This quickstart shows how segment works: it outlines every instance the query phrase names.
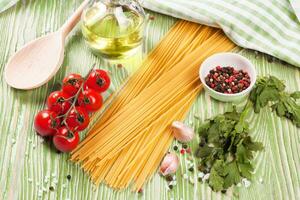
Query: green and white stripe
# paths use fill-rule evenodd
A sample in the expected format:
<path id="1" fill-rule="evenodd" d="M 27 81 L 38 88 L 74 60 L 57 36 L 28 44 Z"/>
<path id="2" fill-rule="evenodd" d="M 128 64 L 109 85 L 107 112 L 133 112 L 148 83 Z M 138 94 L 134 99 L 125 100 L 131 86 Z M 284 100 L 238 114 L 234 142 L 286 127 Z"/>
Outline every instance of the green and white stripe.
<path id="1" fill-rule="evenodd" d="M 298 0 L 290 0 L 290 2 L 298 19 L 300 22 L 300 1 Z"/>
<path id="2" fill-rule="evenodd" d="M 242 47 L 257 50 L 274 56 L 285 61 L 300 67 L 300 24 L 288 0 L 245 0 L 241 1 L 237 0 L 224 0 L 220 1 L 204 0 L 144 0 L 142 3 L 145 8 L 165 14 L 199 23 L 222 28 L 227 35 L 238 45 Z"/>

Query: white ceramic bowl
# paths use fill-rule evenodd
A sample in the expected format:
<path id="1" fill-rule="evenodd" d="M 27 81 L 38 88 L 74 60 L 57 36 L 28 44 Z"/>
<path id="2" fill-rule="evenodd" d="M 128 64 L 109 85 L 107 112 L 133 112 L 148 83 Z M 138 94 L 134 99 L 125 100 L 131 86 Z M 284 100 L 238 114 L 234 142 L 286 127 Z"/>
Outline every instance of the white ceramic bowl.
<path id="1" fill-rule="evenodd" d="M 220 101 L 227 102 L 234 102 L 241 101 L 245 98 L 246 98 L 252 89 L 256 81 L 256 78 L 257 74 L 255 69 L 252 63 L 246 58 L 238 54 L 232 53 L 219 53 L 212 56 L 211 56 L 204 61 L 201 66 L 199 71 L 200 79 L 204 86 L 206 92 L 212 97 Z M 238 70 L 243 70 L 247 72 L 248 72 L 250 79 L 251 83 L 249 87 L 245 90 L 239 93 L 233 94 L 226 94 L 218 92 L 210 88 L 205 82 L 205 78 L 209 73 L 210 70 L 215 68 L 218 66 L 224 67 L 229 66 L 233 67 Z"/>

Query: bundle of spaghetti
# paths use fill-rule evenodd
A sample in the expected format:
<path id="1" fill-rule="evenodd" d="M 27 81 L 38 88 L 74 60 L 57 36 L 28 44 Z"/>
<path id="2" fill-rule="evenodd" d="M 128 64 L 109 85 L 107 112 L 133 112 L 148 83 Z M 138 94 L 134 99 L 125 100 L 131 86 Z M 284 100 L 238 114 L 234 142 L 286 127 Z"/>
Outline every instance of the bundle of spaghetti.
<path id="1" fill-rule="evenodd" d="M 119 92 L 117 97 L 114 100 L 107 111 L 101 118 L 100 121 L 94 127 L 90 132 L 90 137 L 92 137 L 94 132 L 109 118 L 107 117 L 112 115 L 114 111 L 131 101 L 133 97 L 137 95 L 143 89 L 139 86 L 147 87 L 147 83 L 149 86 L 149 82 L 154 80 L 157 75 L 169 69 L 175 65 L 183 56 L 189 53 L 193 50 L 209 37 L 212 34 L 217 30 L 208 27 L 199 25 L 194 23 L 183 21 L 179 21 L 172 29 L 168 34 L 152 52 L 144 62 L 138 72 L 135 73 L 129 80 L 125 87 Z M 89 136 L 80 145 L 84 145 L 89 139 Z M 160 55 L 160 57 L 155 57 L 152 55 Z M 131 84 L 136 81 L 139 84 Z M 142 79 L 139 77 L 143 77 Z"/>
<path id="2" fill-rule="evenodd" d="M 156 75 L 157 76 L 159 71 L 166 70 L 171 67 L 175 64 L 181 59 L 183 55 L 188 53 L 195 49 L 195 47 L 202 43 L 206 39 L 215 31 L 210 28 L 204 26 L 200 26 L 194 23 L 183 21 L 178 22 L 163 41 L 150 54 L 138 72 L 129 79 L 129 83 L 127 83 L 125 88 L 124 88 L 119 92 L 117 97 L 112 103 L 108 111 L 103 114 L 105 115 L 101 117 L 100 123 L 97 123 L 94 127 L 90 132 L 91 133 L 95 132 L 93 130 L 97 129 L 100 124 L 105 121 L 104 119 L 112 113 L 112 110 L 117 110 L 116 107 L 120 108 L 120 107 L 128 102 L 136 95 L 141 91 L 137 86 L 145 85 L 146 88 L 148 82 L 145 80 L 153 81 Z M 144 74 L 149 74 L 146 79 L 144 77 L 143 82 L 137 84 L 133 87 L 130 83 L 140 81 L 139 76 L 140 78 L 141 74 L 145 77 Z M 152 55 L 161 55 L 160 58 L 156 57 L 154 59 Z M 90 138 L 87 137 L 84 142 L 79 145 L 82 145 Z M 126 90 L 132 97 L 126 96 Z M 167 41 L 171 41 L 171 44 L 165 42 Z M 167 52 L 164 48 L 168 47 Z"/>
<path id="3" fill-rule="evenodd" d="M 194 89 L 199 87 L 198 76 L 198 66 L 205 58 L 214 53 L 222 51 L 230 51 L 234 46 L 221 32 L 217 32 L 202 45 L 194 51 L 185 56 L 183 60 L 176 65 L 173 64 L 171 68 L 154 80 L 147 81 L 151 83 L 143 89 L 128 103 L 119 107 L 117 106 L 111 117 L 95 130 L 90 138 L 73 153 L 72 160 L 82 162 L 85 169 L 91 174 L 92 178 L 96 183 L 100 183 L 104 179 L 111 187 L 122 188 L 127 187 L 132 180 L 135 182 L 134 189 L 139 189 L 143 184 L 154 172 L 158 166 L 160 161 L 167 150 L 173 138 L 168 126 L 172 120 L 184 118 L 198 92 Z M 182 117 L 176 115 L 177 106 L 182 107 Z M 195 95 L 190 101 L 185 98 Z M 145 76 L 139 76 L 141 81 Z M 185 99 L 181 105 L 180 99 Z M 126 155 L 124 160 L 122 155 Z M 113 170 L 109 169 L 113 166 Z"/>
<path id="4" fill-rule="evenodd" d="M 198 25 L 193 23 L 184 21 L 180 21 L 170 32 L 165 39 L 171 38 L 176 43 L 169 44 L 165 44 L 165 40 L 160 43 L 165 45 L 171 50 L 176 50 L 175 54 L 173 51 L 169 54 L 169 58 L 167 59 L 166 51 L 161 51 L 161 44 L 153 51 L 144 63 L 141 68 L 134 76 L 130 78 L 129 82 L 120 92 L 117 97 L 109 108 L 104 114 L 101 118 L 99 123 L 95 124 L 94 128 L 90 131 L 90 135 L 79 145 L 79 147 L 85 144 L 93 136 L 95 131 L 99 131 L 99 127 L 102 126 L 103 128 L 103 122 L 106 122 L 107 116 L 111 116 L 113 113 L 132 100 L 141 90 L 140 86 L 144 85 L 145 88 L 149 82 L 155 80 L 153 77 L 157 76 L 159 72 L 164 70 L 166 71 L 172 67 L 185 55 L 189 53 L 216 31 L 216 29 Z M 153 59 L 157 62 L 153 62 L 152 54 L 158 55 L 162 55 L 160 59 Z M 183 35 L 182 33 L 178 39 L 178 30 L 182 30 L 180 29 L 184 30 Z M 135 81 L 138 83 L 134 85 L 130 84 Z M 181 41 L 178 47 L 176 41 Z M 165 58 L 164 62 L 160 61 Z M 196 28 L 198 31 L 194 32 Z M 179 26 L 183 24 L 183 27 Z M 154 63 L 149 65 L 148 63 Z M 158 64 L 156 63 L 161 62 Z M 142 74 L 143 76 L 139 75 Z M 143 78 L 136 78 L 141 77 Z"/>

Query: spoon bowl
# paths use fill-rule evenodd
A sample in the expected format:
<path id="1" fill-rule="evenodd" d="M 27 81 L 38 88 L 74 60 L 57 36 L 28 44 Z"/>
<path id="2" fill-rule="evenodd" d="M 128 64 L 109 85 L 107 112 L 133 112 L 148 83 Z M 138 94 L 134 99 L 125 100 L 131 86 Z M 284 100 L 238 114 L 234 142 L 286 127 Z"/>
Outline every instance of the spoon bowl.
<path id="1" fill-rule="evenodd" d="M 36 88 L 46 83 L 56 74 L 63 62 L 64 54 L 64 48 L 65 40 L 67 36 L 79 21 L 82 13 L 85 7 L 89 2 L 89 0 L 85 0 L 69 19 L 67 21 L 58 31 L 39 38 L 29 43 L 19 50 L 15 55 L 11 57 L 7 64 L 5 68 L 4 77 L 8 85 L 15 88 L 20 89 L 27 90 Z"/>
<path id="2" fill-rule="evenodd" d="M 11 86 L 15 88 L 22 89 L 26 90 L 36 88 L 44 84 L 50 80 L 56 73 L 59 69 L 63 61 L 64 55 L 64 39 L 62 36 L 61 32 L 57 32 L 41 37 L 33 41 L 26 45 L 15 54 L 9 61 L 6 67 L 5 74 L 5 79 L 7 83 Z"/>

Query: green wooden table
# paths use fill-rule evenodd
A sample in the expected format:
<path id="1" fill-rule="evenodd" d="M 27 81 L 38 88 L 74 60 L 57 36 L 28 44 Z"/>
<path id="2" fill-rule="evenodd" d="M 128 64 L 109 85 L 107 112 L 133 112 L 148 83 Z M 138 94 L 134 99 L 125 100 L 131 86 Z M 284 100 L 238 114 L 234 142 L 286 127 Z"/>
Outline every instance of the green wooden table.
<path id="1" fill-rule="evenodd" d="M 196 179 L 198 174 L 192 175 L 187 169 L 186 158 L 181 156 L 181 168 L 177 174 L 177 184 L 171 192 L 166 189 L 166 182 L 156 174 L 144 188 L 144 194 L 133 193 L 129 190 L 118 192 L 103 185 L 95 187 L 79 167 L 68 161 L 69 155 L 65 154 L 58 154 L 48 142 L 37 136 L 33 129 L 33 119 L 35 114 L 44 107 L 44 103 L 48 94 L 55 89 L 65 75 L 74 72 L 86 74 L 93 63 L 112 71 L 113 81 L 112 89 L 116 89 L 128 75 L 134 72 L 143 58 L 158 42 L 174 23 L 176 19 L 155 13 L 147 12 L 151 15 L 155 16 L 154 20 L 149 20 L 146 29 L 146 38 L 144 44 L 143 51 L 132 58 L 122 62 L 125 68 L 118 68 L 116 64 L 106 62 L 92 55 L 84 42 L 79 29 L 75 30 L 67 43 L 64 63 L 57 75 L 48 83 L 39 89 L 28 91 L 20 91 L 10 88 L 3 79 L 4 66 L 10 56 L 23 45 L 29 41 L 47 33 L 57 30 L 80 3 L 80 0 L 70 0 L 66 1 L 56 0 L 27 0 L 20 3 L 0 15 L 0 68 L 0 168 L 0 199 L 26 199 L 30 200 L 41 199 L 76 199 L 80 200 L 91 199 L 111 200 L 120 199 L 149 199 L 153 200 L 164 199 L 256 199 L 300 199 L 300 131 L 287 120 L 278 118 L 273 114 L 265 110 L 258 115 L 251 113 L 249 117 L 251 132 L 255 139 L 264 143 L 266 149 L 261 153 L 255 155 L 255 172 L 250 187 L 234 187 L 225 194 L 212 192 L 206 184 L 190 181 L 182 178 L 183 174 L 187 174 L 190 179 Z M 237 51 L 252 60 L 260 76 L 271 74 L 285 80 L 289 90 L 300 90 L 300 69 L 263 54 L 248 50 L 241 49 Z M 203 120 L 219 113 L 224 112 L 229 105 L 212 100 L 203 91 L 193 107 L 186 122 L 193 125 L 195 113 Z M 71 175 L 71 180 L 67 180 L 67 175 Z M 197 146 L 197 140 L 192 145 Z M 53 187 L 53 192 L 48 188 Z"/>

